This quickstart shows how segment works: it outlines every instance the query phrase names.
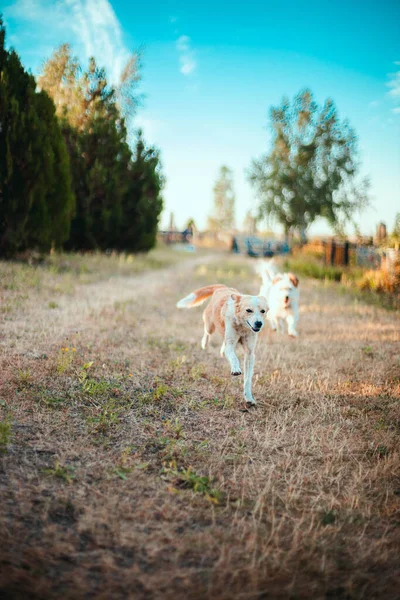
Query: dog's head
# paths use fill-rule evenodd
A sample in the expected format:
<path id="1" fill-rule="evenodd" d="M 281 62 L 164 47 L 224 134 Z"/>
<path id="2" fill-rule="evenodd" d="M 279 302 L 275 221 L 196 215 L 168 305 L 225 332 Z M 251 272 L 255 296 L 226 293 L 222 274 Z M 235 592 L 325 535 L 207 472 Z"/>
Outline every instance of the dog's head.
<path id="1" fill-rule="evenodd" d="M 290 308 L 293 300 L 297 299 L 298 295 L 298 290 L 299 280 L 294 274 L 290 273 L 286 273 L 278 276 L 273 280 L 273 285 L 276 291 L 279 301 L 280 305 L 285 308 Z"/>
<path id="2" fill-rule="evenodd" d="M 264 324 L 268 308 L 266 299 L 262 296 L 239 295 L 233 294 L 232 298 L 235 302 L 235 311 L 238 322 L 256 333 L 260 331 Z"/>

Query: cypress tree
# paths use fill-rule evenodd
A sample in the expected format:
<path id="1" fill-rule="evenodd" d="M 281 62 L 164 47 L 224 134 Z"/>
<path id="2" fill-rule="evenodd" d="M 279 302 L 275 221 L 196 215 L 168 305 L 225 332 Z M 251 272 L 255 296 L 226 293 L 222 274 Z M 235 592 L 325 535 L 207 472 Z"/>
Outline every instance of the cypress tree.
<path id="1" fill-rule="evenodd" d="M 55 106 L 45 92 L 36 92 L 36 83 L 34 77 L 25 71 L 15 50 L 7 51 L 5 47 L 5 29 L 0 17 L 0 255 L 12 255 L 21 250 L 30 249 L 49 250 L 51 245 L 60 246 L 69 237 L 69 227 L 74 205 L 74 197 L 71 186 L 68 155 L 55 114 Z"/>
<path id="2" fill-rule="evenodd" d="M 74 190 L 77 202 L 76 215 L 72 222 L 70 240 L 64 245 L 68 249 L 103 249 L 114 248 L 122 250 L 139 251 L 149 250 L 155 244 L 158 219 L 162 209 L 161 190 L 163 184 L 158 153 L 154 148 L 146 148 L 141 133 L 137 139 L 134 157 L 127 141 L 127 129 L 121 112 L 132 113 L 132 107 L 127 100 L 134 76 L 134 65 L 130 60 L 123 84 L 124 94 L 108 85 L 105 70 L 97 67 L 95 60 L 91 58 L 87 72 L 82 72 L 76 59 L 72 57 L 69 45 L 64 45 L 57 50 L 44 66 L 39 82 L 42 88 L 46 89 L 55 100 L 70 158 Z M 124 100 L 121 107 L 121 93 Z"/>
<path id="3" fill-rule="evenodd" d="M 141 130 L 139 131 L 136 141 L 134 156 L 131 162 L 129 173 L 129 187 L 123 201 L 123 218 L 121 226 L 119 241 L 119 248 L 126 251 L 137 252 L 147 251 L 155 246 L 159 219 L 163 206 L 161 191 L 164 183 L 158 151 L 153 147 L 146 147 Z"/>

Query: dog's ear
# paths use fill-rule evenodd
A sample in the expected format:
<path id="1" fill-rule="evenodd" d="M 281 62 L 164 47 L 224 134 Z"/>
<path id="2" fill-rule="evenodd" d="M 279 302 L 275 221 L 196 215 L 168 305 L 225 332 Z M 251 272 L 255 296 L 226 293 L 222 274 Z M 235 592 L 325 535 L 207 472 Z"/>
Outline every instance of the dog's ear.
<path id="1" fill-rule="evenodd" d="M 280 275 L 278 275 L 274 277 L 272 281 L 272 283 L 273 285 L 279 281 L 282 280 L 282 276 Z"/>
<path id="2" fill-rule="evenodd" d="M 293 284 L 296 288 L 297 287 L 299 283 L 299 279 L 293 273 L 289 273 L 288 275 L 290 280 Z"/>
<path id="3" fill-rule="evenodd" d="M 240 299 L 240 295 L 238 294 L 232 293 L 231 296 L 232 299 L 235 303 L 236 304 L 238 303 Z"/>

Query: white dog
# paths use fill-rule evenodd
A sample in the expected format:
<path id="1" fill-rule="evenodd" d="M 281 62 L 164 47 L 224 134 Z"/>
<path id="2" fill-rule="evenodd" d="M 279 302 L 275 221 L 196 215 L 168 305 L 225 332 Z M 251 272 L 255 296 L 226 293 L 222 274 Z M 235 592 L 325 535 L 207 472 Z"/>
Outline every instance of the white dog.
<path id="1" fill-rule="evenodd" d="M 267 318 L 273 330 L 278 330 L 284 334 L 285 328 L 284 322 L 286 321 L 288 329 L 288 335 L 292 337 L 297 337 L 298 335 L 296 328 L 299 318 L 299 291 L 298 287 L 299 281 L 297 277 L 291 273 L 285 273 L 283 274 L 279 272 L 273 259 L 268 261 L 264 260 L 259 262 L 256 267 L 256 270 L 263 280 L 259 294 L 267 299 L 267 303 L 269 307 Z"/>

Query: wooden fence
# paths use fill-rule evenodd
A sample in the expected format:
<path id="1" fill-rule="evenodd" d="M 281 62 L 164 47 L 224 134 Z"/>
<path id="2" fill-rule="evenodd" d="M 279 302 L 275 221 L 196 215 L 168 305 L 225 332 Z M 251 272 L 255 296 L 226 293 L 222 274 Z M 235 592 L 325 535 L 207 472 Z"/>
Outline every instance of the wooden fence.
<path id="1" fill-rule="evenodd" d="M 325 244 L 325 255 L 324 257 L 326 265 L 337 266 L 346 266 L 350 264 L 350 244 L 348 241 L 344 242 L 338 242 L 333 240 Z"/>
<path id="2" fill-rule="evenodd" d="M 389 272 L 393 272 L 400 267 L 400 251 L 392 248 L 377 248 L 373 246 L 360 246 L 346 241 L 345 242 L 333 240 L 324 244 L 324 261 L 326 265 L 337 266 L 345 266 L 352 265 L 361 267 L 367 269 L 382 269 Z"/>

